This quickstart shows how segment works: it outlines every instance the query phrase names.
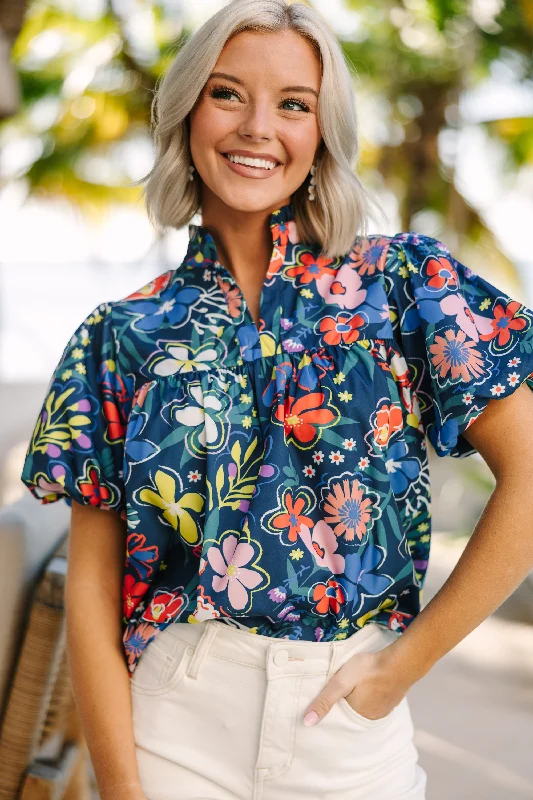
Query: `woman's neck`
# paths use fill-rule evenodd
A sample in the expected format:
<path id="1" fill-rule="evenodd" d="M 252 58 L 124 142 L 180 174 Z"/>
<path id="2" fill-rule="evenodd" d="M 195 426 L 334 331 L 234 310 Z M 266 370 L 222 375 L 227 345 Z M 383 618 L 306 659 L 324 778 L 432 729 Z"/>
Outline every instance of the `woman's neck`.
<path id="1" fill-rule="evenodd" d="M 289 199 L 279 203 L 274 208 L 258 212 L 243 212 L 229 207 L 218 198 L 209 196 L 204 198 L 202 206 L 202 227 L 206 228 L 212 236 L 216 246 L 219 261 L 230 273 L 239 287 L 254 319 L 257 324 L 259 317 L 259 307 L 261 292 L 273 252 L 273 241 L 270 220 L 272 212 L 288 203 Z"/>

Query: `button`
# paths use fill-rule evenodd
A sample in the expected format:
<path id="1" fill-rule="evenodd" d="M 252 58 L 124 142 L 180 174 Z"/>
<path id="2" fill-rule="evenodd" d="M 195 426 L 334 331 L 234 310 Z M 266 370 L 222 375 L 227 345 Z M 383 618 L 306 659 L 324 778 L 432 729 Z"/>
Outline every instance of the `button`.
<path id="1" fill-rule="evenodd" d="M 288 650 L 278 650 L 273 657 L 274 664 L 281 667 L 287 663 L 289 658 Z"/>

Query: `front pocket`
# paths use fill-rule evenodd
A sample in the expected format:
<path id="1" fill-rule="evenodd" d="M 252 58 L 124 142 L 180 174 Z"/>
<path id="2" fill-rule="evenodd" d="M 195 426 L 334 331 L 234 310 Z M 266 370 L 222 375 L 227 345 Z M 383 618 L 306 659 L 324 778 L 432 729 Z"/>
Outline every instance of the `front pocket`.
<path id="1" fill-rule="evenodd" d="M 170 691 L 179 685 L 194 652 L 194 648 L 184 641 L 170 634 L 156 644 L 155 640 L 149 644 L 141 656 L 130 681 L 131 691 L 136 694 L 143 695 L 159 695 Z M 165 630 L 158 636 L 163 637 Z"/>
<path id="2" fill-rule="evenodd" d="M 358 724 L 367 727 L 375 727 L 387 724 L 396 711 L 397 706 L 388 714 L 385 717 L 377 719 L 373 719 L 365 717 L 354 709 L 345 697 L 341 697 L 338 701 L 341 708 L 349 718 Z"/>

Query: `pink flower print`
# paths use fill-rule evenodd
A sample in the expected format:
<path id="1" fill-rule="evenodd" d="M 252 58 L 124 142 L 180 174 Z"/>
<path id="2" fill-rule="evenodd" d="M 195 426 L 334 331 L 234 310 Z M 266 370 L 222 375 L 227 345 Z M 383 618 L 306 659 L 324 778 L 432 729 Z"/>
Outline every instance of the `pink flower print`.
<path id="1" fill-rule="evenodd" d="M 262 576 L 256 571 L 244 568 L 254 557 L 254 549 L 249 543 L 242 541 L 235 535 L 231 534 L 225 538 L 221 549 L 211 546 L 207 552 L 207 558 L 212 568 L 218 575 L 213 578 L 212 584 L 214 591 L 219 592 L 228 590 L 228 598 L 232 607 L 237 610 L 243 610 L 249 602 L 248 590 L 256 588 L 262 581 Z"/>
<path id="2" fill-rule="evenodd" d="M 296 224 L 292 219 L 288 223 L 288 231 L 289 241 L 293 244 L 300 243 L 300 238 Z"/>
<path id="3" fill-rule="evenodd" d="M 367 289 L 362 289 L 362 281 L 360 276 L 354 268 L 348 264 L 343 264 L 335 275 L 327 274 L 323 274 L 316 282 L 316 286 L 319 293 L 326 303 L 333 303 L 344 309 L 348 308 L 353 309 L 360 305 L 365 301 L 367 293 Z"/>
<path id="4" fill-rule="evenodd" d="M 476 342 L 479 342 L 479 334 L 488 334 L 492 329 L 492 320 L 472 312 L 465 298 L 459 292 L 445 297 L 440 301 L 440 306 L 443 312 L 447 315 L 455 316 L 457 324 L 468 336 Z"/>
<path id="5" fill-rule="evenodd" d="M 62 495 L 65 491 L 65 480 L 66 472 L 64 467 L 60 465 L 57 465 L 52 468 L 52 475 L 56 480 L 56 482 L 49 482 L 43 474 L 38 479 L 35 489 L 35 493 L 38 498 L 43 498 L 49 495 Z"/>
<path id="6" fill-rule="evenodd" d="M 344 572 L 345 562 L 344 556 L 335 553 L 338 547 L 338 539 L 333 530 L 323 519 L 314 526 L 312 534 L 309 528 L 304 523 L 300 527 L 300 538 L 313 556 L 315 561 L 318 566 L 326 568 L 333 574 L 341 574 Z"/>
<path id="7" fill-rule="evenodd" d="M 433 354 L 432 361 L 441 378 L 446 378 L 449 372 L 452 381 L 460 380 L 464 382 L 468 382 L 483 375 L 485 371 L 483 367 L 483 358 L 481 352 L 474 348 L 475 341 L 466 341 L 466 335 L 464 331 L 454 331 L 450 329 L 445 332 L 445 338 L 439 335 L 435 335 L 435 342 L 429 346 L 429 351 Z"/>

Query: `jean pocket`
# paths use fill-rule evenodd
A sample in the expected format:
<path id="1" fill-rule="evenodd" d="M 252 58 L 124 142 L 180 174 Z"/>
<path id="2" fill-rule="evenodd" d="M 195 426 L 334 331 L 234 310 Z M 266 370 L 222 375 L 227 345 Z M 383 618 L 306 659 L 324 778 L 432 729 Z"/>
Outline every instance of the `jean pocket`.
<path id="1" fill-rule="evenodd" d="M 195 648 L 176 636 L 171 628 L 172 624 L 159 633 L 156 638 L 146 647 L 141 656 L 131 678 L 130 684 L 132 692 L 143 695 L 159 695 L 168 692 L 177 687 L 184 675 Z"/>
<path id="2" fill-rule="evenodd" d="M 398 706 L 396 707 L 384 717 L 376 719 L 367 718 L 354 709 L 345 697 L 341 697 L 338 701 L 339 706 L 350 720 L 361 726 L 369 728 L 385 725 L 389 722 L 397 710 Z"/>

